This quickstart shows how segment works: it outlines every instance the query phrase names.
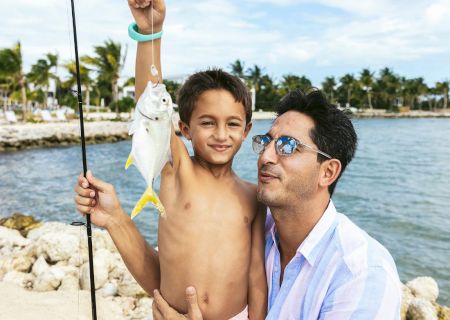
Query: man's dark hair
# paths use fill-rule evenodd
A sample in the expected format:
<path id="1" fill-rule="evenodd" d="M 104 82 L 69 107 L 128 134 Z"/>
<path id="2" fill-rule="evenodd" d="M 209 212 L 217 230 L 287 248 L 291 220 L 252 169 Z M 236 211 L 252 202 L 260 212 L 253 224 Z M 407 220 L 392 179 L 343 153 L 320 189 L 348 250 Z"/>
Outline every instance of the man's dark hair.
<path id="1" fill-rule="evenodd" d="M 309 134 L 311 139 L 318 148 L 320 150 L 339 160 L 342 165 L 341 173 L 334 183 L 330 185 L 328 189 L 331 196 L 340 177 L 354 156 L 357 144 L 357 136 L 351 121 L 346 114 L 333 105 L 329 103 L 324 95 L 320 90 L 314 88 L 307 94 L 299 89 L 290 92 L 281 100 L 276 108 L 277 115 L 279 116 L 289 111 L 295 111 L 300 112 L 310 117 L 314 121 L 315 127 L 311 129 Z M 328 159 L 322 155 L 318 153 L 318 161 L 322 162 Z"/>
<path id="2" fill-rule="evenodd" d="M 211 69 L 204 71 L 195 73 L 188 78 L 178 92 L 177 97 L 177 102 L 179 109 L 180 120 L 189 125 L 189 123 L 192 113 L 200 95 L 206 91 L 211 90 L 217 90 L 222 89 L 227 91 L 234 97 L 235 101 L 243 104 L 246 116 L 246 123 L 251 122 L 252 110 L 251 96 L 247 88 L 241 79 L 226 72 L 220 69 Z"/>

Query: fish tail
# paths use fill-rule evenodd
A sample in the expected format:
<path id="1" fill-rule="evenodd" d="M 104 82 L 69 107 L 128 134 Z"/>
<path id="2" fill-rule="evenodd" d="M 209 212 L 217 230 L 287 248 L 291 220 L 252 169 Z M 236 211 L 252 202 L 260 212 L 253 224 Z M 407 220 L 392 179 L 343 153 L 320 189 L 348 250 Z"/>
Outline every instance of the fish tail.
<path id="1" fill-rule="evenodd" d="M 160 200 L 158 196 L 153 190 L 151 186 L 147 188 L 147 189 L 143 194 L 135 206 L 131 214 L 132 219 L 140 213 L 140 212 L 148 202 L 151 202 L 157 209 L 162 217 L 165 217 L 165 209 Z"/>
<path id="2" fill-rule="evenodd" d="M 134 158 L 131 153 L 130 153 L 125 165 L 125 169 L 128 169 L 129 166 L 134 163 Z"/>

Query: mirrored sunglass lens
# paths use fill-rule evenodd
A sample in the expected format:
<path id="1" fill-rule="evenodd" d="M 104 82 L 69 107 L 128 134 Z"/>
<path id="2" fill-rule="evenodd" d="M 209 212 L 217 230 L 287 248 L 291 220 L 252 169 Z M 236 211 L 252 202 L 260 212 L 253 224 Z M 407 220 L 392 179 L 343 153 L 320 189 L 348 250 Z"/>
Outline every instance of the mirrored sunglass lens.
<path id="1" fill-rule="evenodd" d="M 276 147 L 278 152 L 283 155 L 288 155 L 292 154 L 295 150 L 297 146 L 296 142 L 293 138 L 289 137 L 283 136 L 279 138 L 278 138 L 276 143 Z"/>
<path id="2" fill-rule="evenodd" d="M 252 146 L 253 151 L 258 154 L 260 154 L 264 150 L 266 143 L 265 145 L 263 137 L 262 135 L 258 135 L 253 137 Z"/>

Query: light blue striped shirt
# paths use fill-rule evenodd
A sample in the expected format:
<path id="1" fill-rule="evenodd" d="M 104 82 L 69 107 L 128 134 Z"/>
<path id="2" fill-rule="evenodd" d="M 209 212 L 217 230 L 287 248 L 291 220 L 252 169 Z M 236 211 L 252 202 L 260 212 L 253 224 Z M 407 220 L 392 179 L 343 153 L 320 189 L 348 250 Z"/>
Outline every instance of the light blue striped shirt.
<path id="1" fill-rule="evenodd" d="M 303 319 L 307 320 L 322 319 L 358 319 L 367 320 L 378 319 L 383 320 L 400 319 L 401 291 L 400 283 L 395 264 L 389 252 L 378 242 L 348 219 L 345 215 L 337 213 L 331 200 L 329 206 L 319 221 L 299 247 L 294 257 L 285 268 L 281 287 L 280 282 L 281 267 L 276 228 L 269 211 L 266 223 L 265 252 L 267 281 L 269 291 L 268 300 L 268 314 L 266 318 L 270 320 L 285 319 Z"/>

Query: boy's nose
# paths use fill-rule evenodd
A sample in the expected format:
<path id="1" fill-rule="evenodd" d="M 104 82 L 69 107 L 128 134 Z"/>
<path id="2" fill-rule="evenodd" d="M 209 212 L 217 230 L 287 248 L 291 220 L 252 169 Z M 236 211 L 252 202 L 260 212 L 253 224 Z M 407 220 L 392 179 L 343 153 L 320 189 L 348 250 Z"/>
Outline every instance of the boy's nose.
<path id="1" fill-rule="evenodd" d="M 227 137 L 227 133 L 226 128 L 222 126 L 218 126 L 216 130 L 215 131 L 215 138 L 220 141 L 225 141 Z"/>

